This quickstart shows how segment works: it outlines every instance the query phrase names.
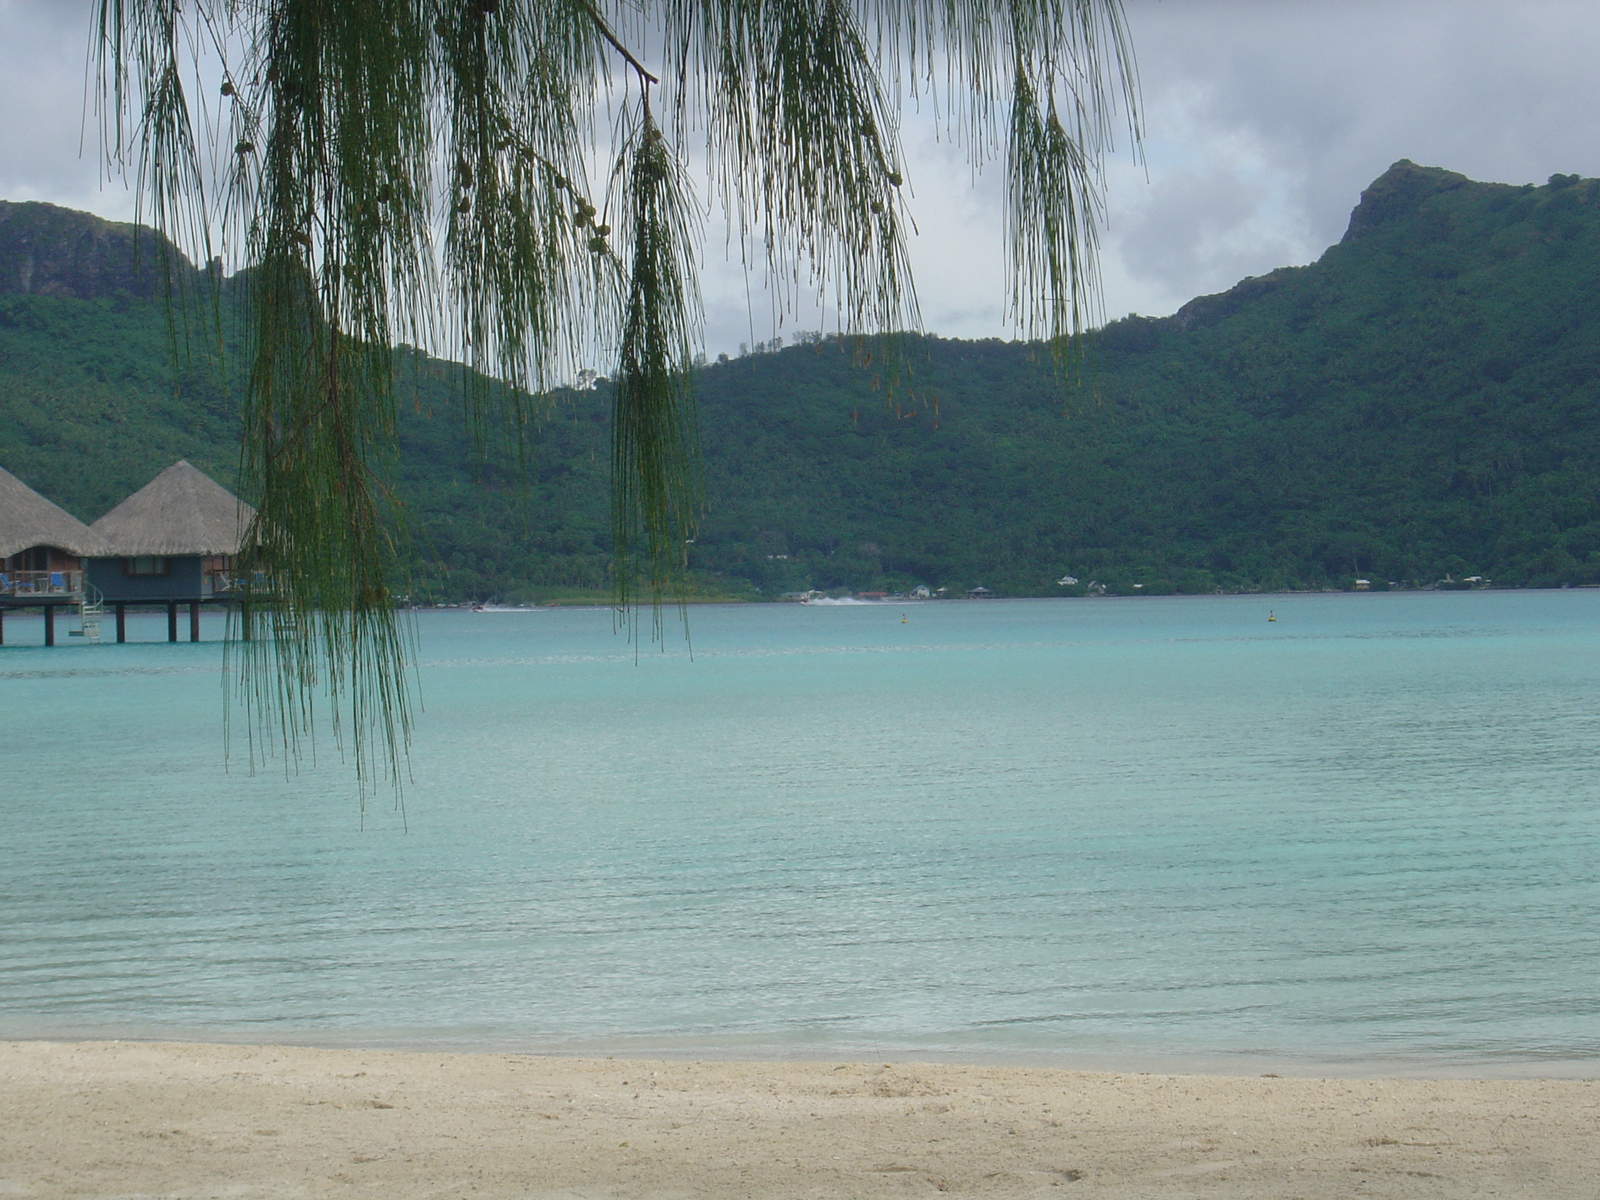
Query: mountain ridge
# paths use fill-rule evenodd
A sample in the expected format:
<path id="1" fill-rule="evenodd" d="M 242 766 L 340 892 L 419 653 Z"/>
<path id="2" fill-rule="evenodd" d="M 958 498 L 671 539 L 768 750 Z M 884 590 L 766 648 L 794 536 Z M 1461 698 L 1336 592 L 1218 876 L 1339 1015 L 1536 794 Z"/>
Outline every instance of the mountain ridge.
<path id="1" fill-rule="evenodd" d="M 1123 317 L 1085 338 L 1086 381 L 1066 398 L 1042 348 L 1014 342 L 910 337 L 911 384 L 890 401 L 844 342 L 827 337 L 709 365 L 698 376 L 708 507 L 691 559 L 706 581 L 755 596 L 803 588 L 984 587 L 1013 594 L 1060 594 L 1064 574 L 1141 592 L 1352 585 L 1355 577 L 1420 584 L 1473 574 L 1526 585 L 1600 583 L 1600 181 L 1557 175 L 1544 186 L 1483 183 L 1401 159 L 1362 192 L 1344 236 L 1312 264 L 1282 268 L 1188 303 L 1169 317 Z M 0 296 L 0 465 L 61 480 L 39 490 L 76 512 L 129 475 L 185 457 L 227 482 L 237 458 L 237 425 L 223 382 L 203 368 L 174 370 L 158 331 L 165 306 L 112 271 L 81 274 L 56 293 Z M 420 533 L 415 571 L 424 589 L 486 597 L 606 585 L 607 385 L 546 396 L 530 477 L 519 485 L 512 464 L 474 457 L 450 389 L 460 367 L 403 354 L 400 480 Z M 6 223 L 0 223 L 0 292 L 7 279 Z"/>
<path id="2" fill-rule="evenodd" d="M 115 221 L 41 201 L 0 201 L 0 294 L 44 295 L 84 301 L 121 295 L 152 300 L 166 296 L 168 285 L 197 280 L 201 273 L 167 237 L 146 226 Z"/>

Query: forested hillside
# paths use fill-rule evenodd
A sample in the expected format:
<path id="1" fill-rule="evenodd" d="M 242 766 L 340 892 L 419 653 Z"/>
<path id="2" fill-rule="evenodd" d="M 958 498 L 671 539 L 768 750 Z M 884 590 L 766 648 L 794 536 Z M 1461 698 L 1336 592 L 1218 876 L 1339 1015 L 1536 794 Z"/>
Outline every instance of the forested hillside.
<path id="1" fill-rule="evenodd" d="M 1347 586 L 1357 577 L 1416 584 L 1480 574 L 1505 585 L 1600 583 L 1600 182 L 1557 175 L 1544 187 L 1493 185 L 1401 161 L 1364 192 L 1344 239 L 1310 267 L 1287 268 L 1192 302 L 1171 318 L 1118 320 L 1086 341 L 1080 380 L 1064 395 L 1046 353 L 1021 343 L 912 339 L 896 388 L 837 339 L 815 339 L 706 366 L 699 381 L 707 508 L 691 561 L 709 587 L 736 592 L 983 585 L 1004 594 L 1060 594 L 1063 573 L 1145 591 Z M 181 456 L 230 483 L 237 458 L 233 404 L 223 371 L 197 352 L 173 362 L 166 306 L 156 290 L 102 260 L 126 253 L 132 231 L 44 205 L 0 205 L 0 464 L 87 520 Z M 474 456 L 455 397 L 458 366 L 402 355 L 402 486 L 416 527 L 416 586 L 426 594 L 523 596 L 606 584 L 607 387 L 547 397 L 525 489 L 509 484 L 515 473 Z"/>

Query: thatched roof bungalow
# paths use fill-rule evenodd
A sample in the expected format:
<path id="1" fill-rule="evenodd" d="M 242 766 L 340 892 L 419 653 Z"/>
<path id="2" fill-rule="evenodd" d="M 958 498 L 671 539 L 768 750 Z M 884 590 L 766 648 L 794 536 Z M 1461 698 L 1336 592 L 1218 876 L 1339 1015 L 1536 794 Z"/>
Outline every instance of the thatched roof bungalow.
<path id="1" fill-rule="evenodd" d="M 82 559 L 107 552 L 103 540 L 88 526 L 42 496 L 4 469 L 0 469 L 0 596 L 9 597 L 68 594 L 80 590 Z"/>
<path id="2" fill-rule="evenodd" d="M 178 461 L 94 523 L 91 530 L 100 535 L 114 556 L 160 556 L 237 555 L 255 511 L 186 461 Z"/>
<path id="3" fill-rule="evenodd" d="M 91 525 L 105 548 L 89 565 L 89 579 L 111 602 L 191 602 L 225 598 L 232 557 L 238 553 L 255 511 L 186 461 L 179 461 Z"/>

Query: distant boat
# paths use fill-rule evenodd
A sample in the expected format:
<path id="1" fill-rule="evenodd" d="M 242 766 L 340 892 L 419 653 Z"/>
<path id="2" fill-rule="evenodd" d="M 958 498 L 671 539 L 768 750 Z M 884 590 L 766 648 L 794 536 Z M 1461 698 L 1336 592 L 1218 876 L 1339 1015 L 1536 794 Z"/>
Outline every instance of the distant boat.
<path id="1" fill-rule="evenodd" d="M 470 611 L 477 612 L 500 613 L 524 613 L 541 611 L 535 606 L 515 606 L 480 604 L 475 604 Z"/>

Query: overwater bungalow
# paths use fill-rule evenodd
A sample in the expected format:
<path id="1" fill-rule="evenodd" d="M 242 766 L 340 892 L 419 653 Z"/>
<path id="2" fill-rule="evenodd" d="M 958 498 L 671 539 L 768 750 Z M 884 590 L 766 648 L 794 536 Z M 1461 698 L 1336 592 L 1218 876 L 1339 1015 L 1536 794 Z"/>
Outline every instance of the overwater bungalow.
<path id="1" fill-rule="evenodd" d="M 106 552 L 103 541 L 91 528 L 39 494 L 4 469 L 0 467 L 0 645 L 4 639 L 4 616 L 7 610 L 41 608 L 45 618 L 45 645 L 54 645 L 56 616 L 60 608 L 78 608 L 81 614 L 84 597 L 84 560 Z"/>
<path id="2" fill-rule="evenodd" d="M 190 641 L 199 641 L 201 605 L 227 603 L 234 598 L 232 567 L 255 511 L 186 461 L 178 461 L 89 527 L 103 547 L 87 564 L 86 580 L 116 612 L 117 641 L 125 641 L 125 608 L 131 604 L 167 606 L 169 640 L 177 641 L 179 604 L 189 606 Z"/>

